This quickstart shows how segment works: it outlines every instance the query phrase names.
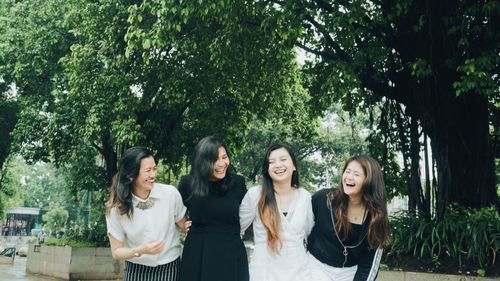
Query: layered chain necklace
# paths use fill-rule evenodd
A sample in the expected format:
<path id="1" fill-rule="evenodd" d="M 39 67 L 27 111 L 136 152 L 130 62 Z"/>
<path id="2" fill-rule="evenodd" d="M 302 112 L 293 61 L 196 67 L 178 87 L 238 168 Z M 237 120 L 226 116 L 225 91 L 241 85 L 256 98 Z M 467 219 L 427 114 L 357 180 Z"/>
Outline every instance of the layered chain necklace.
<path id="1" fill-rule="evenodd" d="M 335 234 L 339 242 L 343 248 L 344 261 L 342 267 L 344 267 L 347 261 L 348 257 L 348 249 L 352 249 L 357 247 L 362 243 L 364 239 L 367 235 L 367 232 L 361 237 L 355 245 L 345 245 L 340 238 L 335 226 L 335 221 L 333 213 L 333 209 L 331 203 L 331 202 L 327 197 L 327 206 L 330 211 L 330 213 L 332 224 L 334 231 Z M 366 206 L 365 209 L 362 221 L 363 227 L 361 233 L 363 233 L 365 228 L 364 221 L 367 211 Z"/>

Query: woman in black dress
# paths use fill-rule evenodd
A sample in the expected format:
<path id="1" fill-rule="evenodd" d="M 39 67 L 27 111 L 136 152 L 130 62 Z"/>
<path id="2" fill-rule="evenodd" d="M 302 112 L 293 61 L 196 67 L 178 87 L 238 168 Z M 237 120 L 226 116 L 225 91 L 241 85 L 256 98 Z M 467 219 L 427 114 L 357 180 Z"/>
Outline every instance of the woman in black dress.
<path id="1" fill-rule="evenodd" d="M 180 270 L 180 281 L 249 281 L 248 262 L 245 247 L 240 237 L 239 206 L 246 192 L 246 188 L 243 177 L 232 173 L 229 158 L 227 147 L 220 139 L 210 136 L 202 139 L 195 148 L 191 166 L 190 174 L 181 178 L 179 189 L 188 211 L 189 218 L 192 222 L 185 241 Z"/>

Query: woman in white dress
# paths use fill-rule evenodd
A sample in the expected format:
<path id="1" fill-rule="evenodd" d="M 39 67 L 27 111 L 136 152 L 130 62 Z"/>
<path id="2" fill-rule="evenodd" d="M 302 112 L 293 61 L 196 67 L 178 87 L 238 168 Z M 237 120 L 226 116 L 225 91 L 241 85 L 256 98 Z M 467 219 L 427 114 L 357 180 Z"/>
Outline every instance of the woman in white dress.
<path id="1" fill-rule="evenodd" d="M 250 189 L 245 196 L 240 206 L 240 220 L 242 233 L 253 223 L 254 241 L 254 249 L 249 268 L 250 276 L 250 281 L 301 281 L 310 279 L 310 275 L 307 256 L 304 242 L 311 230 L 314 222 L 311 204 L 311 196 L 308 191 L 299 187 L 298 165 L 293 152 L 285 145 L 280 144 L 271 146 L 267 151 L 262 166 L 262 185 Z"/>

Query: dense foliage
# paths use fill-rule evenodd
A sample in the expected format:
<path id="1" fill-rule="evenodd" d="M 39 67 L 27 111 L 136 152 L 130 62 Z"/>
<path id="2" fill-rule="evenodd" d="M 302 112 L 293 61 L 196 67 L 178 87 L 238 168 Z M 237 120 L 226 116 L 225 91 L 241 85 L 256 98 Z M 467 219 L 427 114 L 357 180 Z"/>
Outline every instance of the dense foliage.
<path id="1" fill-rule="evenodd" d="M 286 53 L 293 45 L 307 52 L 311 57 L 301 69 L 304 87 L 312 97 L 308 102 L 311 112 L 321 114 L 336 101 L 341 101 L 345 110 L 355 112 L 360 107 L 374 117 L 377 128 L 370 137 L 371 151 L 391 171 L 398 169 L 392 160 L 398 151 L 402 154 L 404 163 L 402 180 L 406 183 L 405 194 L 409 196 L 409 207 L 431 215 L 431 210 L 436 209 L 440 219 L 444 215 L 444 206 L 451 202 L 470 207 L 480 207 L 498 203 L 494 162 L 498 128 L 498 73 L 500 39 L 494 27 L 498 24 L 500 9 L 497 1 L 472 2 L 468 1 L 453 1 L 429 3 L 418 1 L 334 1 L 312 0 L 290 1 L 225 1 L 214 3 L 207 1 L 168 1 L 150 0 L 130 7 L 130 26 L 126 36 L 129 54 L 137 52 L 148 59 L 152 50 L 166 46 L 176 47 L 174 38 L 184 36 L 187 40 L 208 29 L 209 51 L 217 67 L 224 70 L 237 47 L 243 40 L 241 34 L 259 34 L 260 48 L 255 53 L 254 63 L 274 51 L 277 59 L 273 65 L 280 66 L 280 61 L 287 61 Z M 427 183 L 420 181 L 420 150 L 428 148 L 420 139 L 426 140 L 429 136 L 433 154 L 425 153 Z M 375 118 L 377 109 L 383 113 Z M 397 173 L 390 178 L 397 179 Z"/>
<path id="2" fill-rule="evenodd" d="M 475 265 L 479 268 L 486 268 L 497 263 L 496 259 L 500 251 L 500 215 L 497 209 L 493 207 L 478 209 L 466 208 L 451 204 L 446 210 L 443 220 L 428 219 L 420 214 L 405 212 L 395 215 L 391 219 L 392 240 L 388 255 L 400 256 L 405 255 L 410 255 L 437 262 L 446 255 L 458 261 L 459 266 L 468 265 Z"/>
<path id="3" fill-rule="evenodd" d="M 409 0 L 405 1 L 339 1 L 304 0 L 300 1 L 258 1 L 267 4 L 267 9 L 278 11 L 286 18 L 282 21 L 295 20 L 289 28 L 301 30 L 295 44 L 317 57 L 304 68 L 315 77 L 307 87 L 311 94 L 313 103 L 319 110 L 332 100 L 342 100 L 347 109 L 379 103 L 384 104 L 379 128 L 389 143 L 398 144 L 411 169 L 408 179 L 409 185 L 410 207 L 418 208 L 429 215 L 431 208 L 425 206 L 431 198 L 429 191 L 424 195 L 419 192 L 418 172 L 419 152 L 422 148 L 418 137 L 424 134 L 430 138 L 433 158 L 437 171 L 433 205 L 441 219 L 448 202 L 454 202 L 464 206 L 480 207 L 498 203 L 494 164 L 499 129 L 497 120 L 499 91 L 498 84 L 500 38 L 495 26 L 499 24 L 500 5 L 498 1 L 440 1 L 434 2 Z M 391 150 L 385 150 L 390 158 Z"/>
<path id="4" fill-rule="evenodd" d="M 233 164 L 252 182 L 257 177 L 265 148 L 273 142 L 285 142 L 291 145 L 301 161 L 304 186 L 310 189 L 335 184 L 339 166 L 351 153 L 370 153 L 382 164 L 390 198 L 397 195 L 408 196 L 410 211 L 407 216 L 419 232 L 406 249 L 399 243 L 406 228 L 395 228 L 394 253 L 413 252 L 432 257 L 446 251 L 461 259 L 471 246 L 457 241 L 457 246 L 428 244 L 443 240 L 451 230 L 449 215 L 462 212 L 475 216 L 470 209 L 446 210 L 450 203 L 476 208 L 499 204 L 494 158 L 498 158 L 500 36 L 493 26 L 499 26 L 500 4 L 496 1 L 369 1 L 365 0 L 341 1 L 307 0 L 292 1 L 234 0 L 215 1 L 133 0 L 24 0 L 5 0 L 0 3 L 0 165 L 0 217 L 6 205 L 5 197 L 15 197 L 29 207 L 40 203 L 27 196 L 13 194 L 20 182 L 2 165 L 13 150 L 30 163 L 53 162 L 60 173 L 50 175 L 54 181 L 38 180 L 32 174 L 28 185 L 34 196 L 46 196 L 50 187 L 63 185 L 71 203 L 80 207 L 59 206 L 77 212 L 69 214 L 68 234 L 83 240 L 89 239 L 105 243 L 103 206 L 120 154 L 130 146 L 143 145 L 152 149 L 161 167 L 161 180 L 174 181 L 187 170 L 191 149 L 201 137 L 211 134 L 225 137 L 234 155 Z M 458 227 L 483 227 L 485 232 L 479 239 L 486 241 L 494 229 L 464 221 Z M 490 254 L 481 247 L 476 262 L 483 265 L 489 262 Z M 297 48 L 307 53 L 304 64 L 296 63 Z M 343 120 L 328 126 L 329 117 Z M 499 219 L 485 211 L 485 219 Z M 60 207 L 41 204 L 42 208 Z M 395 219 L 396 227 L 404 223 Z"/>

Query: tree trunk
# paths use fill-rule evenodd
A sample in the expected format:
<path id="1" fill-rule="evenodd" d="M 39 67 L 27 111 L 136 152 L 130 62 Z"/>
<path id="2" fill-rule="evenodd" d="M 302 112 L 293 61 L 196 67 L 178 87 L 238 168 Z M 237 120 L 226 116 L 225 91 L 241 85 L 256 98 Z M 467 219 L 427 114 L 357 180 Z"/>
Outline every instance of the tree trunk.
<path id="1" fill-rule="evenodd" d="M 411 173 L 411 167 L 408 162 L 408 159 L 411 159 L 411 140 L 409 143 L 406 134 L 406 130 L 405 125 L 403 121 L 403 117 L 405 117 L 402 111 L 400 111 L 401 107 L 398 103 L 394 106 L 399 109 L 395 115 L 397 128 L 398 128 L 398 134 L 401 148 L 400 150 L 402 154 L 403 162 L 403 174 L 405 178 L 408 191 L 408 206 L 410 211 L 412 212 L 416 209 L 416 205 L 412 191 L 413 190 L 412 186 Z"/>
<path id="2" fill-rule="evenodd" d="M 102 153 L 104 160 L 105 164 L 106 180 L 108 186 L 110 186 L 112 182 L 113 176 L 116 174 L 117 170 L 117 154 L 112 144 L 111 138 L 109 132 L 105 132 L 101 137 L 102 147 Z"/>
<path id="3" fill-rule="evenodd" d="M 420 135 L 418 131 L 418 123 L 416 118 L 411 118 L 410 123 L 411 155 L 411 167 L 410 180 L 411 182 L 409 194 L 409 206 L 411 210 L 411 208 L 418 209 L 423 212 L 427 214 L 427 210 L 424 209 L 422 201 L 422 188 L 420 178 L 420 140 L 419 142 Z"/>
<path id="4" fill-rule="evenodd" d="M 478 95 L 471 95 L 463 94 L 454 102 L 449 102 L 450 110 L 444 110 L 450 115 L 435 121 L 443 120 L 431 134 L 432 145 L 438 169 L 438 213 L 440 217 L 443 213 L 442 207 L 449 203 L 458 203 L 459 205 L 476 208 L 483 207 L 493 204 L 498 204 L 498 199 L 495 184 L 494 163 L 492 147 L 489 142 L 487 102 L 486 98 Z"/>
<path id="5" fill-rule="evenodd" d="M 428 135 L 424 134 L 423 138 L 424 140 L 424 144 L 423 142 L 424 148 L 424 153 L 425 181 L 425 187 L 424 206 L 427 211 L 428 209 L 428 214 L 430 218 L 431 214 L 431 188 L 430 179 L 429 158 L 429 154 L 428 147 L 427 136 Z"/>
<path id="6" fill-rule="evenodd" d="M 429 17 L 428 31 L 431 51 L 428 58 L 433 74 L 429 79 L 430 83 L 431 101 L 427 109 L 433 118 L 431 126 L 424 127 L 431 138 L 431 142 L 438 169 L 438 196 L 437 200 L 438 218 L 441 218 L 448 203 L 457 203 L 463 206 L 477 208 L 499 203 L 496 190 L 492 147 L 489 142 L 488 97 L 475 93 L 464 93 L 457 97 L 452 84 L 459 78 L 455 67 L 450 66 L 453 57 L 458 52 L 456 44 L 458 39 L 448 34 L 443 18 L 452 14 L 456 11 L 456 3 L 433 2 L 429 3 L 427 12 Z"/>
<path id="7" fill-rule="evenodd" d="M 367 38 L 378 38 L 381 45 L 388 51 L 387 59 L 378 62 L 369 60 L 371 55 L 357 56 L 355 51 L 351 57 L 348 49 L 342 49 L 341 39 L 351 40 L 340 35 L 332 36 L 334 31 L 313 20 L 308 20 L 318 31 L 318 36 L 323 37 L 325 48 L 304 48 L 334 64 L 353 66 L 353 70 L 363 87 L 369 89 L 375 94 L 398 102 L 405 105 L 405 113 L 413 119 L 419 120 L 424 132 L 431 140 L 432 153 L 437 169 L 436 197 L 437 217 L 441 219 L 449 202 L 464 206 L 478 208 L 498 203 L 494 160 L 493 156 L 495 152 L 489 138 L 488 99 L 486 93 L 464 92 L 457 98 L 453 84 L 462 79 L 462 73 L 457 72 L 457 67 L 464 64 L 467 59 L 473 59 L 479 55 L 464 49 L 464 40 L 468 39 L 464 32 L 478 35 L 474 42 L 465 41 L 474 52 L 492 51 L 490 36 L 478 30 L 469 30 L 460 9 L 469 9 L 474 2 L 468 3 L 457 1 L 383 1 L 379 2 L 383 12 L 389 20 L 387 25 L 377 26 L 362 26 L 371 33 L 362 40 L 355 41 L 359 47 L 359 53 L 363 54 L 362 47 Z M 387 71 L 378 70 L 377 65 L 387 66 Z M 353 34 L 360 29 L 353 28 Z"/>

